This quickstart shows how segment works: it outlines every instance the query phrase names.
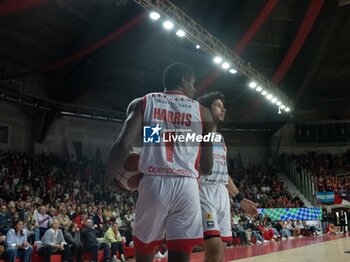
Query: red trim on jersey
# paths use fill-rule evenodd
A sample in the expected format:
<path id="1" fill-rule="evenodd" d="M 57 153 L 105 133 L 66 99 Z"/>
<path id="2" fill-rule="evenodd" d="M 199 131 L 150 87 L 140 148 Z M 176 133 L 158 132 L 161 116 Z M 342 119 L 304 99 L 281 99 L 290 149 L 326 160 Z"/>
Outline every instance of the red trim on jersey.
<path id="1" fill-rule="evenodd" d="M 171 138 L 171 141 L 169 141 L 165 142 L 166 156 L 166 158 L 168 162 L 172 162 L 172 163 L 174 162 L 173 158 L 174 150 L 174 142 Z M 166 132 L 171 134 L 169 135 L 173 135 L 176 133 L 174 132 Z"/>
<path id="2" fill-rule="evenodd" d="M 198 148 L 198 152 L 195 162 L 195 168 L 198 172 L 199 171 L 200 159 L 201 151 L 201 147 Z"/>
<path id="3" fill-rule="evenodd" d="M 168 240 L 166 241 L 168 249 L 169 250 L 186 253 L 190 254 L 191 253 L 194 246 L 198 245 L 202 245 L 204 241 L 203 242 L 203 238 L 197 238 L 195 239 L 186 239 Z"/>
<path id="4" fill-rule="evenodd" d="M 163 242 L 165 240 L 159 240 L 153 241 L 149 243 L 144 243 L 135 236 L 133 234 L 133 240 L 136 253 L 144 255 L 154 255 L 155 249 L 160 246 Z"/>
<path id="5" fill-rule="evenodd" d="M 198 172 L 199 170 L 200 161 L 201 149 L 201 145 L 198 150 L 198 152 L 195 163 L 195 168 Z M 202 112 L 202 108 L 200 104 L 199 106 L 200 115 L 200 119 L 202 126 L 202 131 L 203 129 L 203 123 Z"/>
<path id="6" fill-rule="evenodd" d="M 221 238 L 222 242 L 227 242 L 232 241 L 233 237 L 231 236 L 227 237 L 223 237 L 223 235 Z"/>
<path id="7" fill-rule="evenodd" d="M 145 110 L 147 101 L 147 97 L 145 95 L 143 98 L 142 111 L 142 115 L 144 115 Z"/>
<path id="8" fill-rule="evenodd" d="M 220 237 L 221 235 L 219 230 L 208 230 L 210 231 L 205 231 L 204 233 L 204 237 L 207 237 L 216 236 Z"/>

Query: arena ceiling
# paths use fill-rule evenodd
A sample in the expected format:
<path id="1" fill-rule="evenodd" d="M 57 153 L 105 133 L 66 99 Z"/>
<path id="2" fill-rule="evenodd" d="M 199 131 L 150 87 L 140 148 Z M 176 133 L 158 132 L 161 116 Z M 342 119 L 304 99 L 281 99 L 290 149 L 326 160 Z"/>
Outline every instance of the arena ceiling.
<path id="1" fill-rule="evenodd" d="M 0 52 L 1 76 L 3 80 L 9 77 L 22 82 L 21 95 L 29 94 L 62 103 L 120 111 L 124 111 L 131 100 L 149 92 L 162 90 L 161 76 L 164 68 L 172 62 L 180 61 L 190 65 L 195 71 L 199 86 L 217 68 L 213 63 L 211 58 L 185 39 L 180 39 L 173 33 L 165 32 L 160 25 L 148 19 L 144 9 L 131 0 L 19 0 L 15 1 L 1 0 L 0 5 Z M 225 94 L 229 126 L 268 127 L 274 130 L 292 118 L 297 121 L 312 120 L 349 119 L 350 48 L 350 5 L 339 6 L 337 0 L 326 0 L 310 32 L 286 75 L 278 85 L 295 102 L 295 111 L 289 114 L 278 114 L 276 107 L 247 87 L 247 79 L 241 76 L 222 73 L 206 87 L 206 91 L 219 90 Z M 287 53 L 302 23 L 312 0 L 280 0 L 265 22 L 243 51 L 240 56 L 270 80 Z M 174 4 L 231 49 L 240 41 L 268 0 L 204 0 L 189 0 L 185 1 L 173 0 Z M 8 2 L 17 2 L 20 8 L 4 9 Z M 15 92 L 8 86 L 1 84 L 1 92 Z M 31 79 L 40 79 L 40 84 L 29 84 Z M 28 3 L 26 8 L 22 8 L 24 2 Z"/>

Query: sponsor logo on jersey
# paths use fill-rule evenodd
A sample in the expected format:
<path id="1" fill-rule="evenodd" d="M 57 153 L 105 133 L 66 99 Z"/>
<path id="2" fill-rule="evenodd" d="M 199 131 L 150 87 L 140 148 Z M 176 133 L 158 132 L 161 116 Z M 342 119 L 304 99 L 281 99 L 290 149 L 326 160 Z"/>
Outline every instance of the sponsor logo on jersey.
<path id="1" fill-rule="evenodd" d="M 212 220 L 213 218 L 213 216 L 211 212 L 207 212 L 206 215 L 206 220 Z"/>
<path id="2" fill-rule="evenodd" d="M 212 221 L 207 221 L 206 224 L 207 222 L 207 227 L 210 228 L 214 228 L 214 222 Z"/>

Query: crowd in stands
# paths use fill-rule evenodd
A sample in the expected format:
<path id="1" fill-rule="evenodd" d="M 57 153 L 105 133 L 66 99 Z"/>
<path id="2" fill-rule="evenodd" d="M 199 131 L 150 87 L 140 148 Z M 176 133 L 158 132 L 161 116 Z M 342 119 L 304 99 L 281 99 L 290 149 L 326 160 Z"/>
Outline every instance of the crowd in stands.
<path id="1" fill-rule="evenodd" d="M 54 154 L 28 155 L 9 151 L 0 153 L 0 254 L 5 252 L 5 242 L 12 239 L 4 236 L 19 235 L 15 232 L 26 232 L 26 241 L 21 242 L 21 255 L 29 257 L 32 251 L 30 245 L 40 241 L 37 252 L 47 262 L 51 255 L 60 252 L 64 261 L 72 261 L 73 257 L 80 261 L 84 253 L 90 252 L 93 260 L 97 260 L 97 250 L 103 250 L 106 259 L 117 261 L 116 257 L 107 254 L 124 254 L 122 241 L 128 246 L 132 246 L 132 228 L 134 217 L 134 210 L 137 194 L 126 194 L 111 192 L 103 183 L 103 176 L 105 172 L 105 167 L 98 151 L 95 158 L 91 160 L 83 159 L 79 161 L 72 161 L 68 158 L 62 158 Z M 249 245 L 253 242 L 258 244 L 266 242 L 290 239 L 301 236 L 316 235 L 319 229 L 306 225 L 305 221 L 281 221 L 273 222 L 267 217 L 251 218 L 245 215 L 239 204 L 231 198 L 232 224 L 233 235 L 243 245 Z M 303 207 L 302 201 L 297 197 L 290 194 L 271 167 L 264 167 L 234 168 L 230 165 L 230 172 L 237 187 L 250 199 L 257 203 L 261 207 L 269 208 L 288 207 Z M 8 248 L 11 244 L 7 243 L 7 250 L 11 259 L 17 255 Z"/>
<path id="2" fill-rule="evenodd" d="M 323 230 L 313 225 L 309 225 L 304 221 L 297 220 L 277 221 L 273 221 L 267 216 L 263 217 L 260 213 L 257 218 L 253 218 L 246 216 L 245 212 L 243 211 L 238 212 L 232 211 L 231 215 L 232 221 L 232 230 L 234 239 L 239 239 L 239 244 L 245 246 L 253 244 L 251 243 L 260 244 L 273 241 L 280 241 L 294 239 L 297 237 L 312 236 L 317 236 L 320 232 L 321 234 Z"/>
<path id="3" fill-rule="evenodd" d="M 309 152 L 308 154 L 296 155 L 291 157 L 296 160 L 297 166 L 297 172 L 301 173 L 301 169 L 307 170 L 312 177 L 315 185 L 315 190 L 318 192 L 334 192 L 340 195 L 350 195 L 350 152 L 349 150 L 343 154 L 337 155 L 325 154 L 321 154 L 314 152 Z"/>
<path id="4" fill-rule="evenodd" d="M 30 156 L 9 151 L 0 154 L 0 240 L 5 239 L 6 252 L 10 252 L 11 242 L 11 231 L 26 232 L 27 236 L 22 236 L 31 244 L 41 240 L 38 250 L 38 254 L 44 257 L 44 261 L 48 261 L 52 253 L 62 253 L 63 260 L 71 261 L 73 257 L 81 258 L 81 254 L 85 252 L 92 252 L 93 260 L 97 260 L 97 250 L 102 249 L 108 254 L 110 248 L 114 253 L 119 252 L 121 259 L 124 259 L 121 232 L 126 239 L 122 240 L 128 245 L 132 244 L 131 230 L 134 218 L 134 207 L 136 198 L 136 194 L 124 194 L 112 192 L 102 184 L 105 168 L 98 153 L 94 160 L 71 161 L 52 154 L 43 154 Z M 21 250 L 29 250 L 25 243 Z"/>
<path id="5" fill-rule="evenodd" d="M 270 167 L 262 167 L 252 166 L 248 168 L 236 168 L 231 165 L 232 175 L 233 173 L 233 179 L 236 185 L 240 191 L 244 192 L 245 196 L 255 202 L 259 204 L 259 207 L 270 208 L 278 208 L 285 207 L 289 208 L 302 207 L 305 206 L 298 196 L 293 195 L 285 188 L 283 183 L 278 177 L 274 168 Z M 239 208 L 239 204 L 232 202 L 232 208 L 235 209 Z"/>

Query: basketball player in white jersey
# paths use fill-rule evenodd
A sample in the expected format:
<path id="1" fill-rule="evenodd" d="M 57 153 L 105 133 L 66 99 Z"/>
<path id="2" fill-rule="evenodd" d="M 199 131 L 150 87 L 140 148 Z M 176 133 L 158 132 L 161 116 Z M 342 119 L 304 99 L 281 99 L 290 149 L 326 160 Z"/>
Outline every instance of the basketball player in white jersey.
<path id="1" fill-rule="evenodd" d="M 189 261 L 193 246 L 203 243 L 203 233 L 198 184 L 196 179 L 201 175 L 210 175 L 212 168 L 212 143 L 187 142 L 169 141 L 169 137 L 176 134 L 178 129 L 194 132 L 198 135 L 206 135 L 210 133 L 213 125 L 211 113 L 208 109 L 203 107 L 196 101 L 192 100 L 195 92 L 194 84 L 195 80 L 193 71 L 186 65 L 179 63 L 175 63 L 166 68 L 163 75 L 164 92 L 151 93 L 135 100 L 129 105 L 126 121 L 119 136 L 112 149 L 107 166 L 107 185 L 118 187 L 114 180 L 117 172 L 123 169 L 123 165 L 136 140 L 140 139 L 142 130 L 144 137 L 139 163 L 139 171 L 145 173 L 138 187 L 139 195 L 136 205 L 136 211 L 133 237 L 136 254 L 136 261 L 152 261 L 155 249 L 166 239 L 168 250 L 168 261 L 173 262 Z"/>
<path id="2" fill-rule="evenodd" d="M 203 220 L 203 226 L 205 245 L 205 262 L 219 262 L 223 261 L 224 250 L 226 246 L 226 242 L 232 239 L 230 211 L 230 205 L 229 194 L 234 197 L 240 204 L 243 209 L 250 215 L 254 216 L 258 214 L 255 203 L 245 198 L 243 194 L 239 192 L 228 173 L 226 156 L 227 150 L 223 137 L 220 142 L 213 142 L 213 168 L 211 176 L 201 177 L 200 184 L 200 198 Z M 213 132 L 217 132 L 217 125 L 223 122 L 225 116 L 224 97 L 221 92 L 212 92 L 201 96 L 198 100 L 200 104 L 206 107 L 211 111 L 214 123 Z"/>

